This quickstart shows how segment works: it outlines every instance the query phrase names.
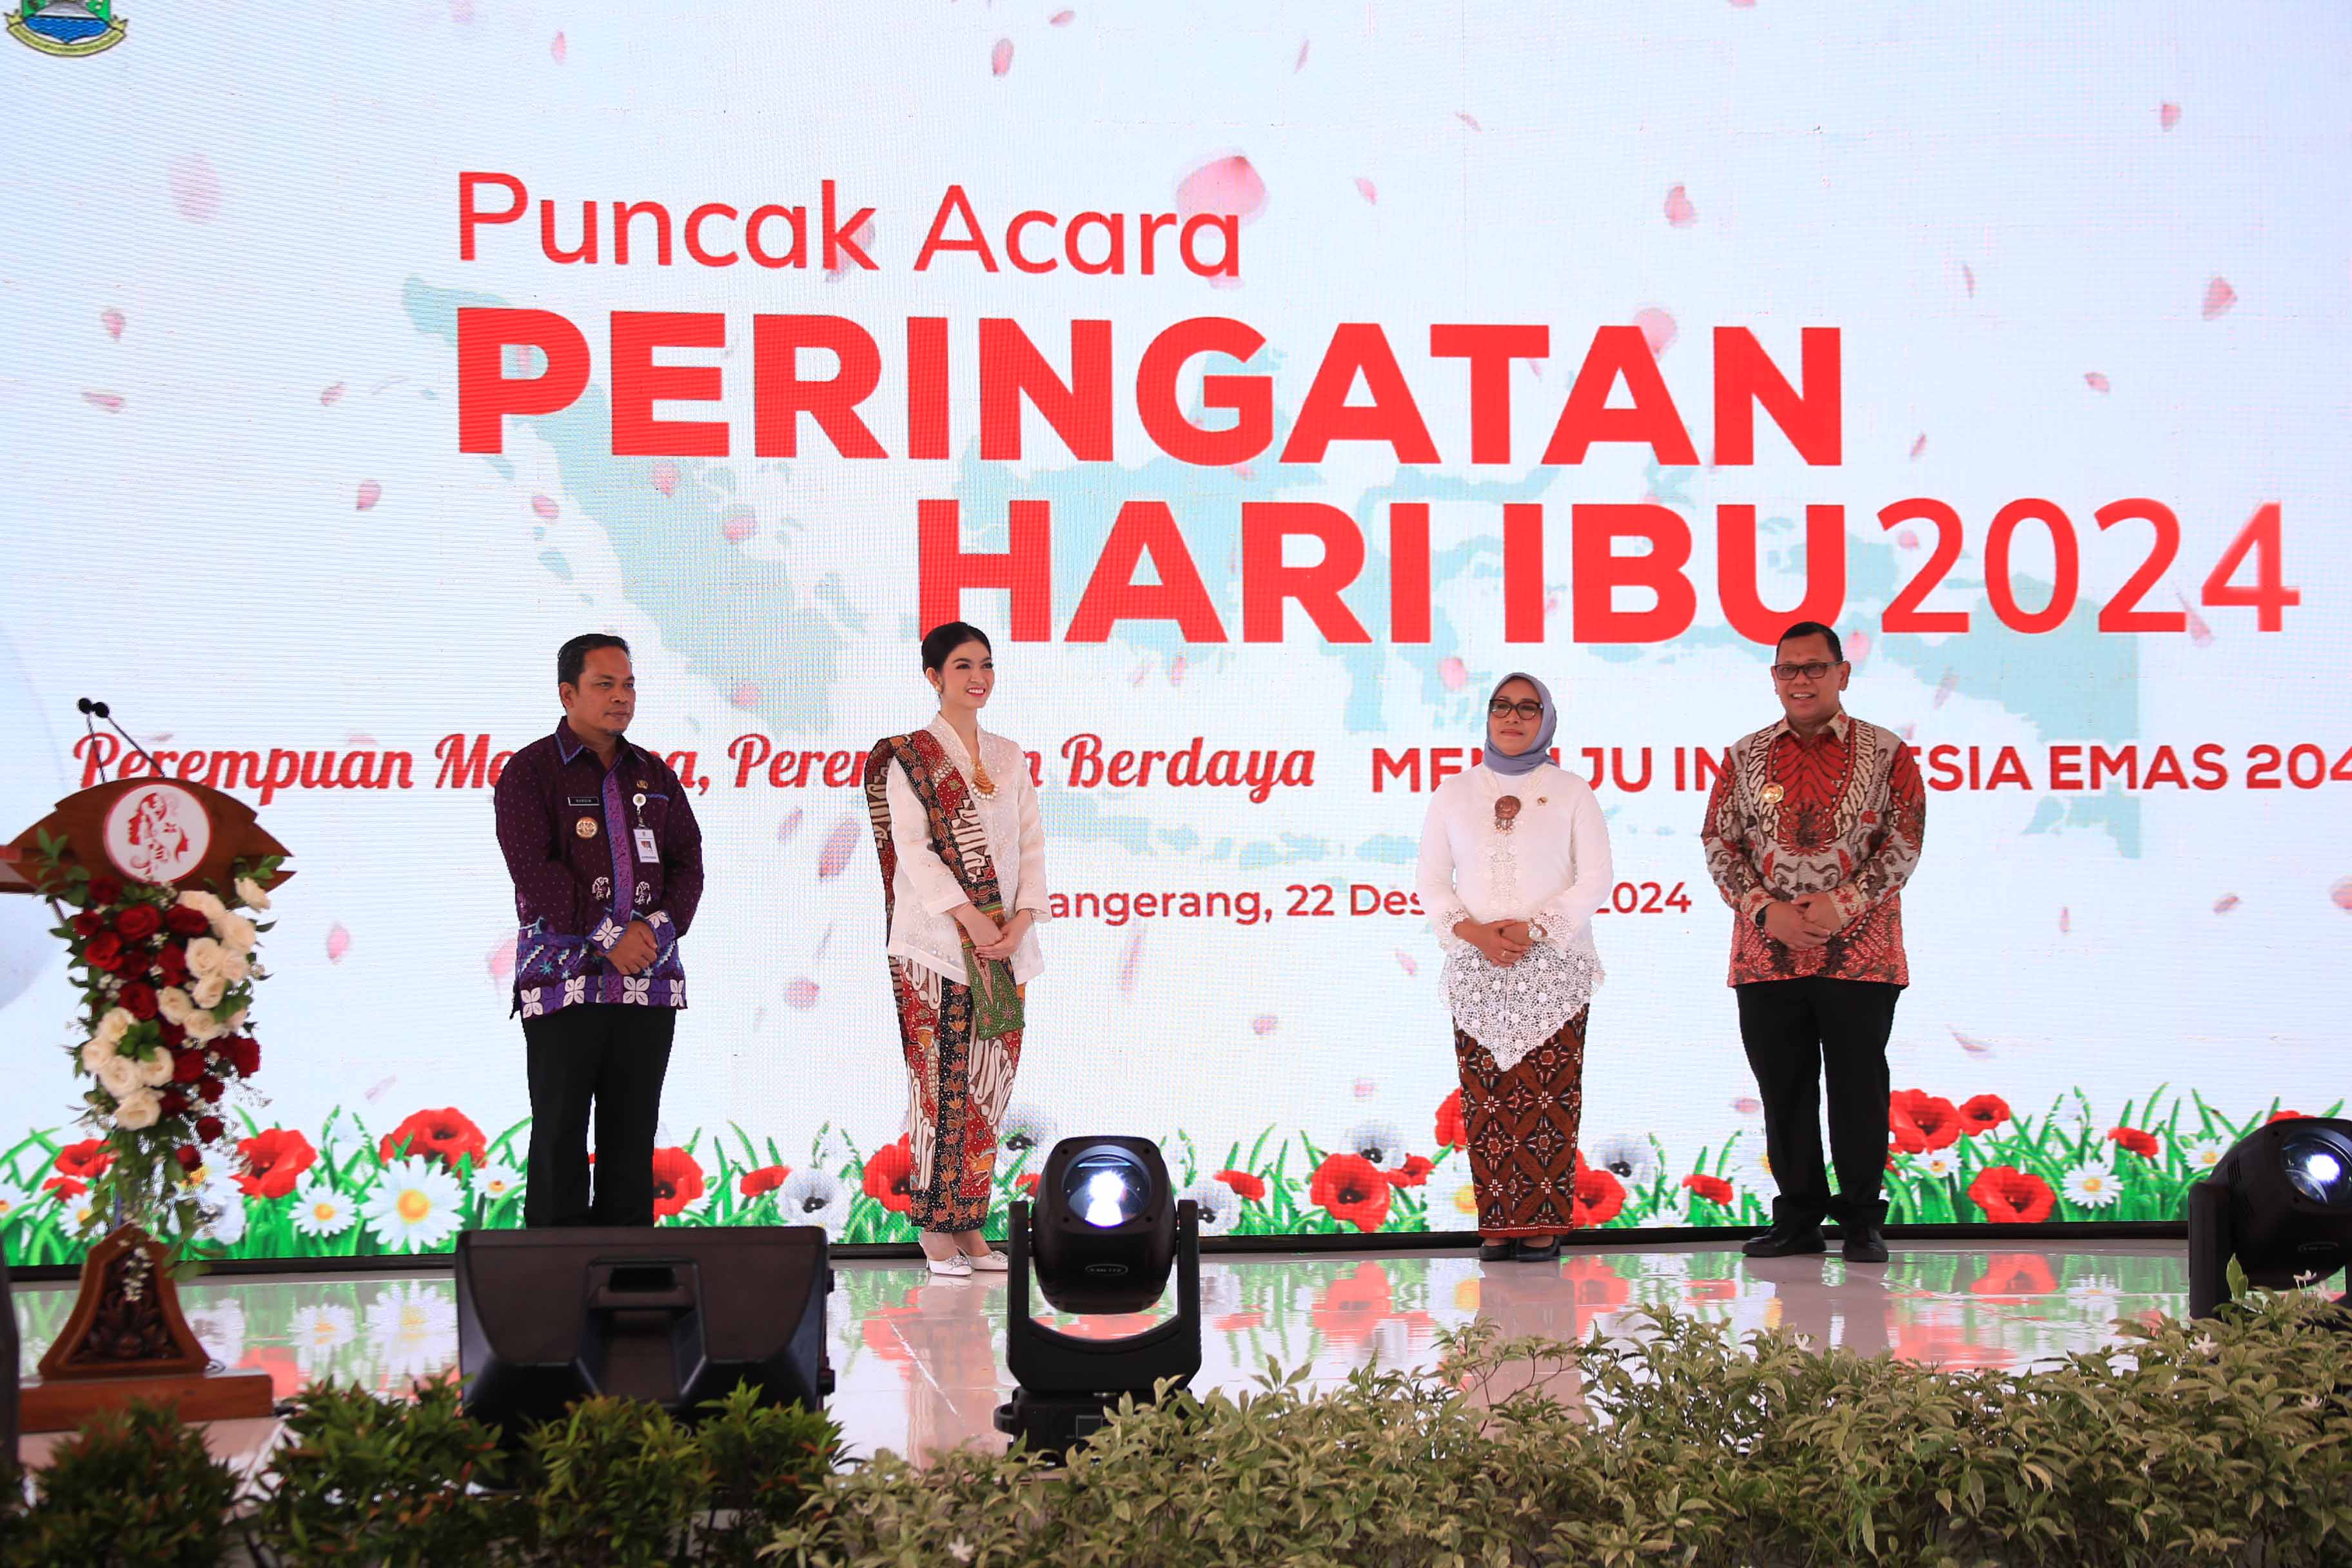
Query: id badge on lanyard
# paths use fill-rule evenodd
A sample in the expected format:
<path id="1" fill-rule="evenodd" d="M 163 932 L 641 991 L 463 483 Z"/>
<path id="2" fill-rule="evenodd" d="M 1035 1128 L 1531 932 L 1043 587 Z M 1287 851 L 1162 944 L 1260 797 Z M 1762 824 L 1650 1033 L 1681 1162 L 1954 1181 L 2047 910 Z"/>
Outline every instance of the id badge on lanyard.
<path id="1" fill-rule="evenodd" d="M 646 795 L 640 792 L 633 795 L 633 805 L 641 817 L 634 831 L 634 841 L 638 861 L 646 863 L 656 863 L 659 858 L 657 843 L 653 830 L 642 823 L 642 812 L 646 800 Z"/>

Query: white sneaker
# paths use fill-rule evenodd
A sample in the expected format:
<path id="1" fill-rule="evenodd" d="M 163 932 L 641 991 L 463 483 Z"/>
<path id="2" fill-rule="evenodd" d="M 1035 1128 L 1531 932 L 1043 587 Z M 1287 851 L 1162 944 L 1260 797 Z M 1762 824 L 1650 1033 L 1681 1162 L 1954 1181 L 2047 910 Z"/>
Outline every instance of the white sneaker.
<path id="1" fill-rule="evenodd" d="M 960 1254 L 944 1259 L 926 1258 L 929 1269 L 935 1276 L 955 1279 L 969 1279 L 973 1270 L 973 1260 Z"/>
<path id="2" fill-rule="evenodd" d="M 992 1250 L 986 1254 L 979 1256 L 965 1255 L 962 1258 L 972 1271 L 1000 1273 L 1009 1271 L 1009 1260 L 1006 1254 L 999 1250 Z"/>

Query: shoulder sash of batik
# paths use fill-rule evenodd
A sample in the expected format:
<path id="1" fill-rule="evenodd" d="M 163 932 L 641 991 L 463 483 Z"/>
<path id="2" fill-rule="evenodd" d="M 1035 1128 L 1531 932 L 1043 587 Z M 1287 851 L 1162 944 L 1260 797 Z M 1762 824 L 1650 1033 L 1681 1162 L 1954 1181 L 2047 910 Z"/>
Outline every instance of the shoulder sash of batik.
<path id="1" fill-rule="evenodd" d="M 901 767 L 926 814 L 929 846 L 953 875 L 972 904 L 990 912 L 1001 907 L 1000 885 L 986 843 L 985 830 L 963 779 L 948 758 L 936 737 L 924 730 L 879 742 L 866 762 L 865 786 L 883 868 L 887 918 L 897 857 L 891 842 L 887 770 L 894 763 Z"/>

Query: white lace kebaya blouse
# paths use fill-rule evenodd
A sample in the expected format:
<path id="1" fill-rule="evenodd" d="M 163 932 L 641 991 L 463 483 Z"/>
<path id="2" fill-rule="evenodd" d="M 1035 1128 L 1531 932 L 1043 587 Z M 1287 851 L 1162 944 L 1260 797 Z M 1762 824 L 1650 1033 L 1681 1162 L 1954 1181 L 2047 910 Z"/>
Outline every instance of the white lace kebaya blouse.
<path id="1" fill-rule="evenodd" d="M 1481 765 L 1445 780 L 1431 799 L 1421 842 L 1417 892 L 1446 956 L 1444 974 L 1455 1025 L 1487 1048 L 1504 1071 L 1549 1037 L 1588 1004 L 1603 977 L 1590 923 L 1612 892 L 1613 871 L 1604 817 L 1588 784 L 1553 764 L 1545 764 L 1528 773 L 1507 777 Z M 1515 965 L 1497 967 L 1452 931 L 1465 918 L 1481 922 L 1523 919 L 1543 927 L 1544 936 Z"/>
<path id="2" fill-rule="evenodd" d="M 982 821 L 1001 891 L 1005 921 L 1021 909 L 1033 912 L 1033 925 L 1013 954 L 1010 969 L 1016 983 L 1025 984 L 1044 969 L 1035 929 L 1049 918 L 1041 819 L 1026 757 L 1015 742 L 981 731 L 980 751 L 995 794 L 982 796 L 975 784 L 970 754 L 945 719 L 935 718 L 928 727 L 967 784 Z M 887 953 L 924 967 L 960 985 L 967 981 L 959 924 L 948 912 L 969 901 L 959 880 L 929 847 L 928 817 L 902 767 L 894 763 L 887 773 L 887 795 L 898 861 L 892 886 L 894 907 Z"/>

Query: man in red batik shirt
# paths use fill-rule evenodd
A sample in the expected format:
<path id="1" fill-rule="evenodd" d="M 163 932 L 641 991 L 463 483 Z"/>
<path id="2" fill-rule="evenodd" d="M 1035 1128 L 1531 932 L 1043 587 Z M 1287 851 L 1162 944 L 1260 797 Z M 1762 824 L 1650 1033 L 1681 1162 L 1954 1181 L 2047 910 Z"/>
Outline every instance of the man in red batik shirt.
<path id="1" fill-rule="evenodd" d="M 1785 718 L 1736 742 L 1709 797 L 1703 833 L 1710 876 L 1735 916 L 1729 982 L 1737 993 L 1742 1038 L 1764 1108 L 1768 1158 L 1779 1191 L 1770 1231 L 1745 1244 L 1749 1257 L 1823 1253 L 1822 1219 L 1838 1218 L 1848 1262 L 1885 1262 L 1881 1184 L 1889 1130 L 1889 1077 L 1885 1053 L 1896 1002 L 1908 976 L 1901 929 L 1900 892 L 1917 863 L 1924 830 L 1924 789 L 1916 763 L 1900 736 L 1844 714 L 1839 699 L 1852 675 L 1836 632 L 1819 622 L 1799 622 L 1781 636 L 1771 671 Z M 1819 1109 L 1826 1065 L 1830 1139 L 1839 1191 L 1832 1196 L 1824 1167 Z"/>

